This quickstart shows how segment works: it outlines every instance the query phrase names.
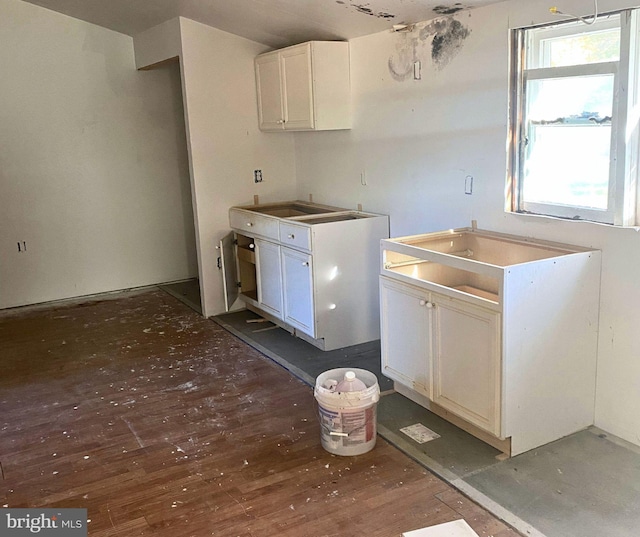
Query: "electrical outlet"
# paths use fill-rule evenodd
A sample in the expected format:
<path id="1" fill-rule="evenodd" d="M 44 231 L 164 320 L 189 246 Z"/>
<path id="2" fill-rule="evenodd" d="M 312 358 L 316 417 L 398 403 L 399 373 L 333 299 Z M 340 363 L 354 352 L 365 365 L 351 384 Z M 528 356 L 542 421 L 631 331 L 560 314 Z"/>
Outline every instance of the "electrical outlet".
<path id="1" fill-rule="evenodd" d="M 259 170 L 254 170 L 254 181 L 255 183 L 259 183 L 263 181 L 263 179 L 262 170 L 257 169 Z"/>

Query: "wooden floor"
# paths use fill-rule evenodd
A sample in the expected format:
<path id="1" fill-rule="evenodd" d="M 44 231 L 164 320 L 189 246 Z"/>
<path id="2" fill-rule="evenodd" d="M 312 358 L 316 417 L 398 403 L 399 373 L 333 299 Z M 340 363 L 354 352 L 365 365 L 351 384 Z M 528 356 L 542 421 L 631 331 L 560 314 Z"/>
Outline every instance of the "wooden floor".
<path id="1" fill-rule="evenodd" d="M 480 536 L 508 537 L 518 535 L 379 437 L 375 450 L 357 457 L 337 457 L 321 449 L 312 390 L 271 361 L 161 290 L 150 290 L 91 302 L 0 312 L 0 507 L 87 507 L 90 536 L 294 536 L 323 537 L 374 536 L 397 537 L 407 531 L 464 517 Z"/>

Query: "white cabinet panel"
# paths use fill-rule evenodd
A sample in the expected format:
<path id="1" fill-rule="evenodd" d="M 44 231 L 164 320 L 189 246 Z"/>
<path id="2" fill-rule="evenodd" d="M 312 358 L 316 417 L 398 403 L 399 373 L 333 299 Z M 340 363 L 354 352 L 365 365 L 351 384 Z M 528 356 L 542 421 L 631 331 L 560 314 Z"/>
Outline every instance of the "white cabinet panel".
<path id="1" fill-rule="evenodd" d="M 258 283 L 258 302 L 261 307 L 278 318 L 282 318 L 283 303 L 282 292 L 281 267 L 280 249 L 279 245 L 258 239 L 255 240 L 256 250 L 256 267 Z"/>
<path id="2" fill-rule="evenodd" d="M 239 268 L 237 265 L 237 258 L 235 250 L 235 241 L 233 232 L 222 238 L 219 243 L 218 248 L 220 255 L 218 259 L 218 267 L 222 272 L 222 277 L 224 292 L 225 305 L 226 311 L 229 311 L 239 296 L 239 291 L 237 279 Z"/>
<path id="3" fill-rule="evenodd" d="M 248 211 L 239 210 L 232 208 L 229 212 L 229 218 L 231 227 L 235 230 L 241 233 L 245 233 L 250 236 L 258 236 L 277 241 L 279 236 L 279 227 L 277 219 Z"/>
<path id="4" fill-rule="evenodd" d="M 284 320 L 311 337 L 315 337 L 313 279 L 312 256 L 292 249 L 283 247 L 281 251 L 282 259 L 282 270 L 284 289 Z"/>
<path id="5" fill-rule="evenodd" d="M 287 49 L 281 53 L 282 85 L 285 122 L 283 127 L 287 130 L 310 130 L 314 128 L 314 120 L 311 57 L 311 48 L 309 43 L 301 46 Z"/>
<path id="6" fill-rule="evenodd" d="M 432 328 L 434 343 L 433 361 L 434 383 L 433 401 L 479 427 L 497 436 L 500 432 L 500 317 L 498 313 L 441 295 L 432 294 L 434 322 Z"/>
<path id="7" fill-rule="evenodd" d="M 411 387 L 419 393 L 427 397 L 431 396 L 430 350 L 431 340 L 429 329 L 430 320 L 429 293 L 421 289 L 396 283 L 386 278 L 381 278 L 380 285 L 382 345 L 381 349 L 382 365 L 382 372 L 389 377 Z"/>
<path id="8" fill-rule="evenodd" d="M 259 122 L 259 128 L 263 130 L 282 130 L 284 121 L 280 67 L 280 56 L 276 53 L 262 55 L 256 59 L 255 64 L 258 106 Z"/>
<path id="9" fill-rule="evenodd" d="M 283 245 L 290 246 L 297 249 L 302 249 L 310 252 L 312 248 L 311 243 L 311 229 L 308 227 L 280 222 L 280 240 Z"/>

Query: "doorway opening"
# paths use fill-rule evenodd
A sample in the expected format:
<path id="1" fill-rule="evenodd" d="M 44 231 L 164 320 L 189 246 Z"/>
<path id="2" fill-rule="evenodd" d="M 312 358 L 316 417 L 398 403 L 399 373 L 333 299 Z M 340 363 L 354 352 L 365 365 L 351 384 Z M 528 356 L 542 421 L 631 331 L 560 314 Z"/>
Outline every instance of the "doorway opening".
<path id="1" fill-rule="evenodd" d="M 199 313 L 203 313 L 201 291 L 198 275 L 198 258 L 190 172 L 181 76 L 179 59 L 174 61 L 164 62 L 155 68 L 160 69 L 166 69 L 169 75 L 172 96 L 167 105 L 173 107 L 176 120 L 176 150 L 178 161 L 178 173 L 176 179 L 179 183 L 179 193 L 176 197 L 175 203 L 180 206 L 181 222 L 176 222 L 176 225 L 182 225 L 184 232 L 184 250 L 176 251 L 175 255 L 183 256 L 183 264 L 186 268 L 184 278 L 159 284 L 159 287 Z"/>

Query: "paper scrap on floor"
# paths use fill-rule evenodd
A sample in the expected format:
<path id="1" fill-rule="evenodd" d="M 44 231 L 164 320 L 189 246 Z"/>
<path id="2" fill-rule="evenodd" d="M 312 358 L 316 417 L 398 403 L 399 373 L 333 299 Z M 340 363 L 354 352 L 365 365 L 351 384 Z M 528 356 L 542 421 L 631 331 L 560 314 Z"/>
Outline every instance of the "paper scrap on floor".
<path id="1" fill-rule="evenodd" d="M 429 527 L 403 533 L 402 537 L 479 537 L 478 534 L 462 519 Z"/>
<path id="2" fill-rule="evenodd" d="M 440 438 L 440 435 L 431 430 L 422 424 L 418 423 L 413 425 L 405 427 L 400 429 L 400 431 L 411 438 L 418 443 L 422 444 L 435 439 Z"/>

